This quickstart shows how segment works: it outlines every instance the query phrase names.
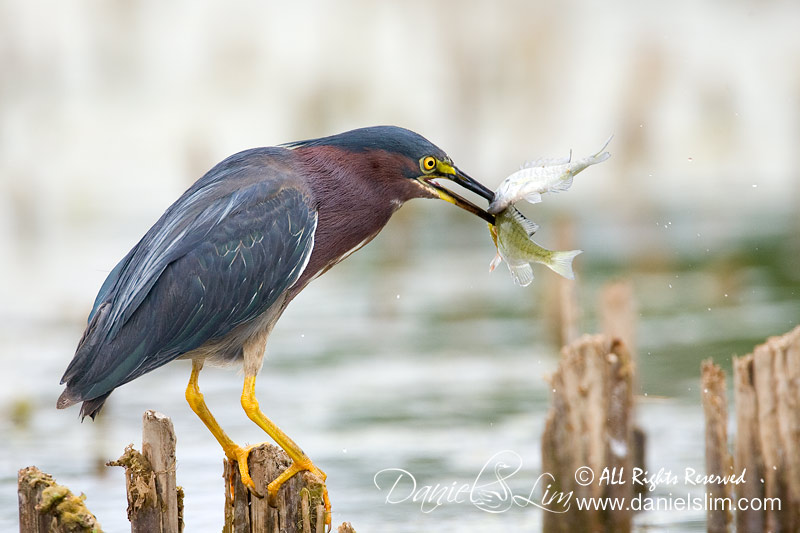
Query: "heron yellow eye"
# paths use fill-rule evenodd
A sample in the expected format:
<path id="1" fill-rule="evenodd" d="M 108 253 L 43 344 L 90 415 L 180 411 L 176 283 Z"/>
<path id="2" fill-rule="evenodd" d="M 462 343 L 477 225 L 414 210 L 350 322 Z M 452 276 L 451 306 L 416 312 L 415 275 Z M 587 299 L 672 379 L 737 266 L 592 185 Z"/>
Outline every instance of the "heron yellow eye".
<path id="1" fill-rule="evenodd" d="M 427 156 L 421 160 L 421 168 L 425 173 L 433 171 L 436 167 L 436 159 L 431 156 Z"/>

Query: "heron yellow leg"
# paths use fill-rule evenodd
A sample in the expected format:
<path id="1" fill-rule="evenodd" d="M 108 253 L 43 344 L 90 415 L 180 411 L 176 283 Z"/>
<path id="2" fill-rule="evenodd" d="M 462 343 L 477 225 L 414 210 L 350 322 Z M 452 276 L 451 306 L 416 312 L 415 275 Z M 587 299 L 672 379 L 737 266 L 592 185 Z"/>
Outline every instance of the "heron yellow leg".
<path id="1" fill-rule="evenodd" d="M 330 525 L 330 512 L 331 508 L 327 490 L 324 484 L 327 476 L 324 472 L 314 465 L 310 459 L 294 441 L 289 437 L 273 422 L 262 413 L 255 395 L 255 375 L 246 375 L 241 400 L 242 405 L 248 417 L 260 427 L 284 450 L 293 462 L 287 469 L 268 485 L 267 490 L 271 502 L 275 501 L 278 492 L 283 484 L 296 474 L 302 471 L 308 471 L 320 478 L 323 482 L 323 501 L 326 511 L 326 525 Z"/>
<path id="2" fill-rule="evenodd" d="M 249 473 L 249 469 L 247 460 L 250 452 L 255 446 L 242 447 L 235 444 L 219 425 L 209 410 L 199 389 L 198 382 L 199 373 L 203 366 L 202 360 L 193 360 L 191 376 L 185 393 L 186 399 L 192 409 L 221 445 L 227 457 L 231 460 L 237 461 L 242 482 L 253 493 L 260 497 L 262 496 L 256 491 L 254 483 Z"/>

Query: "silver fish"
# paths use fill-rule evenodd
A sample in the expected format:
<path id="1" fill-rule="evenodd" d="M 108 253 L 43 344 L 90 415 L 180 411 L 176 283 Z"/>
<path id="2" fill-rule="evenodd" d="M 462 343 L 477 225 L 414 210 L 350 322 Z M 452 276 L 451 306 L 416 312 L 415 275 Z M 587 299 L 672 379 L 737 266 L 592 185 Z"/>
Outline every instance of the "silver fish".
<path id="1" fill-rule="evenodd" d="M 548 192 L 559 192 L 567 190 L 572 184 L 574 176 L 589 166 L 605 161 L 610 157 L 609 153 L 604 151 L 612 139 L 613 134 L 596 154 L 575 161 L 571 161 L 571 152 L 569 157 L 560 159 L 541 159 L 527 163 L 518 171 L 508 176 L 497 189 L 493 200 L 488 209 L 489 213 L 498 214 L 512 204 L 522 199 L 532 203 L 537 203 L 541 201 L 541 195 Z"/>

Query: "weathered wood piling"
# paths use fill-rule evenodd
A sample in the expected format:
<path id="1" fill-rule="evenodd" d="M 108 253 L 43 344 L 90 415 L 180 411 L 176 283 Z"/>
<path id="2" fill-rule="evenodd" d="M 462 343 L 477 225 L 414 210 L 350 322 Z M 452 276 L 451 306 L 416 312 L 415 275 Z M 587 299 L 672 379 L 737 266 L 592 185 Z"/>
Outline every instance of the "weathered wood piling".
<path id="1" fill-rule="evenodd" d="M 598 305 L 601 328 L 602 332 L 611 337 L 620 339 L 625 345 L 635 364 L 637 361 L 636 340 L 637 342 L 636 330 L 638 322 L 636 301 L 634 295 L 633 284 L 627 280 L 617 280 L 604 285 L 601 290 Z"/>
<path id="2" fill-rule="evenodd" d="M 764 531 L 779 532 L 800 531 L 800 384 L 800 326 L 783 336 L 770 338 L 751 353 L 733 360 L 733 381 L 736 427 L 733 458 L 728 454 L 727 419 L 727 403 L 725 393 L 725 376 L 720 368 L 706 360 L 702 367 L 703 401 L 706 418 L 706 470 L 710 480 L 706 485 L 707 499 L 730 499 L 729 509 L 733 510 L 734 518 L 724 509 L 708 510 L 708 532 L 723 533 L 730 531 L 731 522 L 735 522 L 736 531 Z"/>
<path id="3" fill-rule="evenodd" d="M 107 464 L 125 467 L 126 488 L 128 503 L 127 511 L 132 533 L 179 533 L 183 531 L 183 489 L 176 484 L 176 439 L 171 419 L 155 411 L 145 411 L 143 418 L 143 436 L 141 453 L 129 445 L 120 459 Z M 269 506 L 267 499 L 254 496 L 241 484 L 237 462 L 224 460 L 224 533 L 319 533 L 325 531 L 325 509 L 322 503 L 322 481 L 307 472 L 294 476 L 279 490 L 275 508 Z M 76 497 L 65 487 L 57 485 L 50 476 L 31 466 L 19 471 L 20 533 L 102 533 L 97 520 L 83 504 L 83 497 Z M 254 449 L 249 456 L 250 473 L 260 494 L 266 494 L 266 485 L 291 464 L 285 453 L 275 446 L 264 444 Z M 355 533 L 349 522 L 338 527 L 339 533 Z"/>
<path id="4" fill-rule="evenodd" d="M 745 483 L 736 486 L 737 497 L 773 499 L 764 501 L 762 509 L 739 510 L 736 514 L 737 531 L 800 531 L 800 429 L 800 325 L 785 335 L 768 339 L 765 343 L 755 347 L 753 353 L 734 359 L 734 390 L 737 426 L 734 456 L 734 471 L 741 472 L 746 468 Z M 773 505 L 779 499 L 780 505 Z"/>
<path id="5" fill-rule="evenodd" d="M 42 472 L 34 466 L 20 469 L 18 476 L 18 491 L 20 526 L 20 533 L 103 533 L 95 516 L 85 507 L 83 495 L 75 496 L 67 487 L 57 484 L 51 475 Z"/>
<path id="6" fill-rule="evenodd" d="M 710 478 L 720 481 L 711 481 L 705 485 L 707 494 L 714 501 L 719 498 L 732 498 L 732 484 L 721 481 L 726 477 L 734 474 L 732 457 L 728 450 L 727 423 L 728 417 L 725 372 L 709 359 L 702 363 L 701 373 L 702 391 L 702 403 L 706 422 L 705 429 L 705 451 L 706 471 Z M 707 510 L 707 532 L 712 533 L 728 533 L 731 521 L 731 511 L 723 506 L 709 506 Z"/>
<path id="7" fill-rule="evenodd" d="M 560 363 L 550 382 L 553 389 L 551 406 L 547 416 L 542 442 L 542 471 L 554 476 L 549 493 L 572 493 L 573 497 L 625 497 L 627 502 L 634 495 L 631 483 L 609 483 L 607 476 L 604 483 L 601 476 L 605 473 L 611 476 L 628 475 L 634 464 L 635 453 L 633 396 L 634 370 L 628 348 L 619 340 L 603 335 L 582 337 L 562 349 Z M 626 532 L 631 530 L 631 512 L 626 509 L 609 511 L 581 510 L 572 505 L 566 512 L 545 512 L 543 529 L 546 533 L 583 531 L 602 532 Z"/>
<path id="8" fill-rule="evenodd" d="M 325 529 L 325 509 L 322 501 L 323 481 L 306 471 L 296 475 L 286 482 L 279 492 L 279 499 L 276 507 L 270 507 L 266 497 L 260 498 L 250 493 L 242 483 L 237 463 L 226 460 L 224 464 L 224 477 L 228 488 L 225 492 L 225 523 L 223 529 L 223 533 L 280 533 L 287 532 L 310 533 L 322 533 Z M 290 460 L 280 448 L 269 444 L 263 444 L 251 451 L 248 462 L 250 473 L 259 494 L 266 495 L 268 482 L 274 479 L 290 465 Z"/>
<path id="9" fill-rule="evenodd" d="M 130 444 L 118 460 L 108 463 L 109 466 L 123 466 L 125 471 L 128 506 L 127 510 L 132 533 L 180 533 L 183 529 L 182 512 L 183 496 L 182 489 L 176 485 L 176 438 L 171 420 L 163 414 L 148 409 L 143 415 L 142 452 L 138 452 Z"/>

